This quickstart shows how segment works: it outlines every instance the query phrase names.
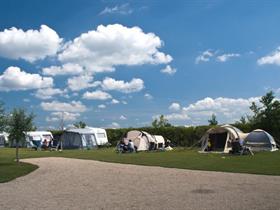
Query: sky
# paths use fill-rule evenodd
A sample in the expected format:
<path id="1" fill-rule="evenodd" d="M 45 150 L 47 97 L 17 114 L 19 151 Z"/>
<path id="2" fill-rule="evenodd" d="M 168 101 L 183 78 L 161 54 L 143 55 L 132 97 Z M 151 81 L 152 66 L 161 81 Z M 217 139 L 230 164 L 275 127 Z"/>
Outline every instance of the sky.
<path id="1" fill-rule="evenodd" d="M 274 91 L 276 97 L 280 97 L 280 29 L 279 25 L 280 15 L 280 2 L 267 0 L 254 1 L 208 0 L 179 0 L 167 1 L 153 0 L 149 1 L 141 0 L 114 1 L 104 0 L 63 0 L 57 1 L 17 0 L 2 0 L 0 6 L 0 98 L 4 103 L 7 111 L 20 107 L 36 114 L 35 123 L 38 129 L 58 129 L 62 118 L 67 126 L 79 121 L 84 121 L 89 126 L 109 128 L 150 126 L 153 120 L 162 114 L 174 125 L 181 126 L 206 125 L 212 114 L 216 114 L 219 123 L 234 123 L 242 116 L 252 114 L 249 109 L 251 102 L 256 102 L 270 90 Z"/>

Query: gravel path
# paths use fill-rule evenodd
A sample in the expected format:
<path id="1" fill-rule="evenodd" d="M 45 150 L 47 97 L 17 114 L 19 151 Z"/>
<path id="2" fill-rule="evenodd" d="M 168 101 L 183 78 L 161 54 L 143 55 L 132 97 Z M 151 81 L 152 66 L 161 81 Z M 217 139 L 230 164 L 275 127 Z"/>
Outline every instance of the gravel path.
<path id="1" fill-rule="evenodd" d="M 228 173 L 198 171 L 129 165 L 109 163 L 88 160 L 84 160 L 61 158 L 41 158 L 37 159 L 28 159 L 24 161 L 39 165 L 40 168 L 28 175 L 7 183 L 0 184 L 0 209 L 25 209 L 29 210 L 36 209 L 146 209 L 231 209 L 235 210 L 246 209 L 269 209 L 273 210 L 280 209 L 280 202 L 279 198 L 280 188 L 280 176 L 266 176 Z"/>

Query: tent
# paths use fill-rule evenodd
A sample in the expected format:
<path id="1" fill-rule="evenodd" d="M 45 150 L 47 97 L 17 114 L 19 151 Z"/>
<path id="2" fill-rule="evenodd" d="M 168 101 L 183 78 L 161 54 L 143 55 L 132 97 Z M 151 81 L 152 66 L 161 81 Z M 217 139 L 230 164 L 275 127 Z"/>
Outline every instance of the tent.
<path id="1" fill-rule="evenodd" d="M 103 145 L 108 143 L 107 135 L 105 130 L 100 128 L 94 128 L 89 127 L 85 128 L 81 128 L 71 129 L 64 131 L 61 137 L 63 148 L 73 149 L 77 148 L 82 149 L 88 149 L 95 148 L 98 146 Z"/>
<path id="2" fill-rule="evenodd" d="M 142 151 L 153 150 L 161 148 L 164 148 L 164 139 L 163 137 L 158 135 L 156 136 L 154 136 L 144 131 L 132 130 L 127 133 L 123 140 L 125 144 L 128 144 L 128 140 L 132 140 L 134 144 L 137 148 L 137 151 Z"/>
<path id="3" fill-rule="evenodd" d="M 0 133 L 0 147 L 4 147 L 6 143 L 7 145 L 8 142 L 8 138 L 9 134 L 5 132 L 1 132 L 3 133 Z"/>
<path id="4" fill-rule="evenodd" d="M 31 131 L 29 132 L 25 132 L 26 146 L 29 148 L 36 148 L 41 146 L 46 139 L 48 145 L 53 138 L 52 133 L 48 131 Z"/>
<path id="5" fill-rule="evenodd" d="M 235 127 L 230 125 L 221 125 L 223 126 L 219 126 L 209 129 L 201 139 L 200 141 L 202 145 L 201 152 L 218 152 L 229 153 L 229 152 L 232 148 L 232 143 L 238 139 L 244 139 L 248 134 L 242 132 L 242 131 Z"/>
<path id="6" fill-rule="evenodd" d="M 244 145 L 249 147 L 254 151 L 274 151 L 278 150 L 276 146 L 276 143 L 274 139 L 270 134 L 265 131 L 260 129 L 256 129 L 250 133 L 249 134 L 244 140 Z"/>

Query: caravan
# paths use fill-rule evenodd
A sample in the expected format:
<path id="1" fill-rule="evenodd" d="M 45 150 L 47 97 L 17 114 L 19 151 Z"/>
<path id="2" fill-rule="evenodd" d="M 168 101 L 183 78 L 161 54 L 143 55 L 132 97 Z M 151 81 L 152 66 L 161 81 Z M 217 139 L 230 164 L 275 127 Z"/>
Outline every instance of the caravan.
<path id="1" fill-rule="evenodd" d="M 53 136 L 51 132 L 47 131 L 31 131 L 29 132 L 25 132 L 25 136 L 28 149 L 29 148 L 40 148 L 43 144 L 45 141 L 47 145 L 53 140 Z"/>
<path id="2" fill-rule="evenodd" d="M 70 149 L 89 149 L 96 148 L 96 147 L 108 144 L 107 134 L 106 133 L 105 129 L 97 128 L 87 127 L 85 128 L 79 128 L 69 129 L 64 131 L 61 137 L 63 148 Z"/>

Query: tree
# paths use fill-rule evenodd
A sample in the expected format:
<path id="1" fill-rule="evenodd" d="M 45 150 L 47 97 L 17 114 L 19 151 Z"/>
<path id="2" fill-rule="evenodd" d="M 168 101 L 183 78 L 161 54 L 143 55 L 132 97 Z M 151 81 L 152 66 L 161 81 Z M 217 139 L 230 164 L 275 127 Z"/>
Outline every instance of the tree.
<path id="1" fill-rule="evenodd" d="M 218 120 L 217 122 L 216 115 L 214 114 L 212 114 L 211 119 L 208 120 L 210 126 L 214 126 L 218 125 Z"/>
<path id="2" fill-rule="evenodd" d="M 272 134 L 275 137 L 279 139 L 280 137 L 280 102 L 275 98 L 274 94 L 271 90 L 259 100 L 260 104 L 258 106 L 254 101 L 250 107 L 251 111 L 253 112 L 253 116 L 252 116 L 248 118 L 249 122 L 252 126 L 252 128 L 260 128 L 265 130 Z"/>
<path id="3" fill-rule="evenodd" d="M 33 120 L 35 116 L 31 113 L 32 114 L 27 114 L 25 110 L 20 108 L 16 109 L 15 107 L 11 113 L 8 120 L 8 124 L 9 140 L 13 145 L 14 140 L 16 144 L 16 160 L 18 164 L 19 162 L 19 143 L 24 141 L 25 137 L 25 136 L 24 132 L 29 131 L 35 130 L 35 128 L 33 124 Z"/>
<path id="4" fill-rule="evenodd" d="M 6 126 L 6 118 L 4 106 L 4 103 L 0 101 L 0 132 L 3 132 L 5 130 Z"/>
<path id="5" fill-rule="evenodd" d="M 157 128 L 165 127 L 169 127 L 173 126 L 168 122 L 168 120 L 164 118 L 164 115 L 160 115 L 159 119 L 156 118 L 152 123 L 152 127 Z"/>
<path id="6" fill-rule="evenodd" d="M 80 121 L 73 124 L 76 128 L 85 128 L 86 127 L 86 123 L 84 122 Z"/>

